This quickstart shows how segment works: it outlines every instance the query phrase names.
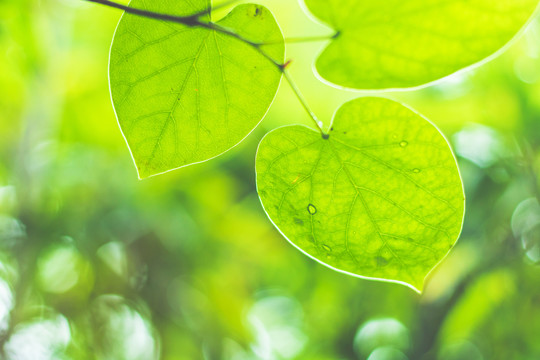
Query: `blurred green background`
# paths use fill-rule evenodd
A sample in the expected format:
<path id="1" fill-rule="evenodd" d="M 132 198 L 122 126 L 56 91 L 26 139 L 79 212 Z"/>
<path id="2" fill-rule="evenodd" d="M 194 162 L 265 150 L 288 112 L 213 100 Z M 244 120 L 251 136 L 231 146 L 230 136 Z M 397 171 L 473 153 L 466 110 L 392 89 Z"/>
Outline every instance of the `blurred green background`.
<path id="1" fill-rule="evenodd" d="M 110 103 L 107 76 L 108 49 L 121 12 L 78 0 L 0 0 L 0 359 L 142 359 L 259 359 L 480 360 L 485 359 L 540 360 L 540 195 L 537 171 L 540 164 L 540 22 L 537 18 L 503 54 L 485 65 L 453 76 L 421 90 L 380 94 L 406 103 L 433 121 L 452 142 L 460 163 L 468 201 L 463 235 L 449 257 L 431 273 L 422 296 L 401 285 L 362 280 L 337 273 L 312 261 L 288 244 L 266 218 L 255 191 L 254 160 L 257 145 L 264 134 L 279 125 L 311 122 L 284 82 L 266 119 L 246 141 L 218 159 L 139 182 Z M 328 125 L 336 108 L 345 101 L 366 94 L 340 91 L 321 83 L 312 73 L 312 62 L 324 43 L 288 44 L 291 73 L 320 118 Z M 274 13 L 287 37 L 329 35 L 332 31 L 313 21 L 295 0 L 262 0 Z"/>

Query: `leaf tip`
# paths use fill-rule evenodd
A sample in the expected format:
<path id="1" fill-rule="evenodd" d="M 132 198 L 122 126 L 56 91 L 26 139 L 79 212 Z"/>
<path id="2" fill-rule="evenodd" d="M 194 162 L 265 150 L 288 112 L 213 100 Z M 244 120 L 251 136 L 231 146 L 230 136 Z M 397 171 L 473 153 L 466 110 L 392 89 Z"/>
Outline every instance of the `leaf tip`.
<path id="1" fill-rule="evenodd" d="M 154 175 L 155 175 L 155 173 L 151 171 L 146 167 L 141 167 L 136 164 L 136 168 L 137 174 L 139 180 L 144 180 Z"/>
<path id="2" fill-rule="evenodd" d="M 404 284 L 413 290 L 419 295 L 421 295 L 423 293 L 424 287 L 424 278 L 414 278 L 416 279 L 411 279 L 407 281 L 404 282 Z"/>

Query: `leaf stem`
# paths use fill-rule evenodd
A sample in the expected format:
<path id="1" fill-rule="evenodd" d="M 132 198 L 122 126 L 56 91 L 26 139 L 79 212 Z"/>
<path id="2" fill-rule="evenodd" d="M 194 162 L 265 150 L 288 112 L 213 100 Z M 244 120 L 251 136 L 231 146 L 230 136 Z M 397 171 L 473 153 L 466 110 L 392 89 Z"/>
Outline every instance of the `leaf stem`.
<path id="1" fill-rule="evenodd" d="M 317 128 L 321 134 L 324 139 L 328 139 L 330 135 L 323 131 L 323 125 L 321 121 L 317 117 L 309 105 L 296 84 L 286 69 L 283 69 L 283 73 L 285 78 L 298 99 L 315 124 Z"/>
<path id="2" fill-rule="evenodd" d="M 286 38 L 284 39 L 285 43 L 291 44 L 296 43 L 297 43 L 320 42 L 335 39 L 339 36 L 339 32 L 334 33 L 336 34 L 329 35 L 325 35 L 309 37 L 310 36 L 300 37 L 296 37 Z M 265 42 L 264 45 L 270 45 L 275 44 L 278 42 Z"/>
<path id="3" fill-rule="evenodd" d="M 188 16 L 178 16 L 166 14 L 135 8 L 108 0 L 83 0 L 90 2 L 122 10 L 130 14 L 147 18 L 152 19 L 176 23 L 191 27 L 200 27 L 216 31 L 235 38 L 253 47 L 263 56 L 275 66 L 284 76 L 304 108 L 311 118 L 315 123 L 317 128 L 321 133 L 324 139 L 328 139 L 328 134 L 323 131 L 322 124 L 311 109 L 300 91 L 286 70 L 289 63 L 280 63 L 267 54 L 261 47 L 270 44 L 253 42 L 245 38 L 238 34 L 210 21 L 206 22 L 199 19 L 202 16 L 209 14 L 211 8 Z M 326 37 L 326 39 L 334 38 L 340 33 L 337 33 L 330 37 Z M 225 5 L 234 2 L 234 0 L 224 2 Z"/>
<path id="4" fill-rule="evenodd" d="M 330 40 L 335 39 L 339 33 L 334 33 L 336 34 L 320 36 L 308 37 L 296 37 L 286 38 L 285 41 L 287 43 L 299 43 L 314 42 L 318 42 Z"/>

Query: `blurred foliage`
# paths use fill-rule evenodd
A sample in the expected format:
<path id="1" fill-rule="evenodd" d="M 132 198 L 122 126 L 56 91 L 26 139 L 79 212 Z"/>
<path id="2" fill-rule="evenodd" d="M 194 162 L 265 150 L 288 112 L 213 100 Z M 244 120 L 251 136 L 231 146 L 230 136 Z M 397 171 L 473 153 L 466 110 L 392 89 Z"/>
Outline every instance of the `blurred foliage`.
<path id="1" fill-rule="evenodd" d="M 0 0 L 0 281 L 0 343 L 3 359 L 298 359 L 302 360 L 359 359 L 379 360 L 408 359 L 474 360 L 479 359 L 540 359 L 540 216 L 538 170 L 540 163 L 540 23 L 535 20 L 521 38 L 496 60 L 418 91 L 383 94 L 412 106 L 436 123 L 450 139 L 458 155 L 468 201 L 463 234 L 454 251 L 431 274 L 424 294 L 420 296 L 404 286 L 357 279 L 335 272 L 312 261 L 289 245 L 269 223 L 256 196 L 253 165 L 256 147 L 264 133 L 282 124 L 310 121 L 284 83 L 264 123 L 244 143 L 221 158 L 140 182 L 110 105 L 107 80 L 108 49 L 120 12 L 75 0 Z M 338 105 L 361 94 L 338 91 L 317 81 L 310 67 L 321 43 L 289 44 L 292 73 L 317 113 L 327 124 Z M 328 34 L 329 30 L 314 22 L 291 0 L 263 1 L 275 14 L 287 37 Z"/>

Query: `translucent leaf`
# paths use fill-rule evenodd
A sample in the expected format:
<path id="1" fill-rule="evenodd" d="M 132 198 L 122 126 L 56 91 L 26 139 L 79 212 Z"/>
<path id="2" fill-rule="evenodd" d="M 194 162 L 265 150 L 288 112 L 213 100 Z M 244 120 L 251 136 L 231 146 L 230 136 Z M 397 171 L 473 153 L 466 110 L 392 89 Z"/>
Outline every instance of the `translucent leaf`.
<path id="1" fill-rule="evenodd" d="M 249 134 L 263 118 L 275 96 L 281 77 L 281 72 L 254 47 L 231 36 L 217 31 L 199 27 L 192 27 L 125 14 L 120 21 L 113 41 L 110 58 L 110 84 L 112 98 L 120 126 L 130 149 L 141 178 L 210 159 L 219 155 L 233 147 Z M 271 13 L 263 6 L 248 4 L 239 6 L 217 24 L 256 43 L 263 42 L 272 44 L 259 48 L 278 62 L 284 59 L 283 36 Z M 171 14 L 185 16 L 203 11 L 211 5 L 208 0 L 177 1 L 153 1 L 133 0 L 130 6 Z"/>
<path id="2" fill-rule="evenodd" d="M 432 82 L 487 58 L 509 42 L 531 17 L 537 5 L 538 0 L 406 0 L 365 1 L 351 0 L 305 0 L 308 9 L 318 18 L 337 31 L 337 35 L 316 61 L 316 68 L 321 77 L 340 86 L 359 89 L 379 89 L 413 87 Z"/>
<path id="3" fill-rule="evenodd" d="M 331 268 L 357 276 L 405 283 L 418 290 L 422 289 L 425 276 L 450 250 L 460 234 L 464 212 L 464 195 L 461 180 L 455 159 L 447 142 L 435 126 L 414 112 L 398 103 L 383 98 L 360 98 L 344 105 L 335 116 L 329 139 L 323 139 L 320 133 L 303 126 L 286 126 L 272 131 L 261 142 L 256 159 L 257 187 L 264 209 L 273 222 L 290 242 L 308 255 Z"/>

